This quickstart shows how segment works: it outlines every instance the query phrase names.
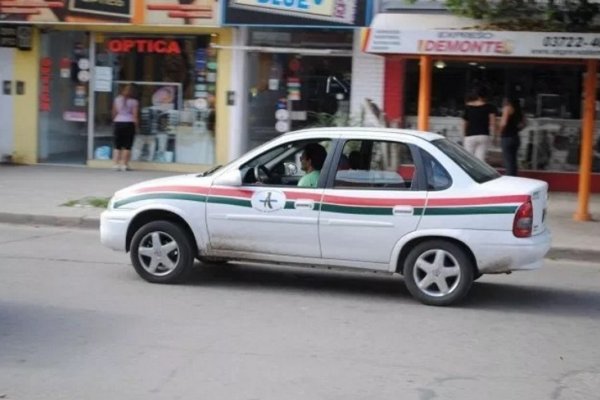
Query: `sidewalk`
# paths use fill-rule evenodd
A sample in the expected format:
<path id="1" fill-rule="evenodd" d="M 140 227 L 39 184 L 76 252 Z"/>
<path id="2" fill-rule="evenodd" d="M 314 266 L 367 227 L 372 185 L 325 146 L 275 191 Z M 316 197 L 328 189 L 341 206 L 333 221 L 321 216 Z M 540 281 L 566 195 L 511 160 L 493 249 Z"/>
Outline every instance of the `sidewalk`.
<path id="1" fill-rule="evenodd" d="M 70 201 L 77 201 L 86 198 L 108 198 L 116 191 L 134 183 L 150 179 L 175 175 L 177 172 L 151 171 L 137 171 L 119 172 L 111 170 L 82 167 L 50 166 L 45 165 L 29 166 L 14 166 L 0 165 L 0 223 L 8 223 L 50 225 L 97 229 L 102 208 L 89 207 L 69 207 L 63 205 Z M 574 222 L 573 215 L 577 206 L 577 197 L 575 193 L 555 193 L 550 193 L 548 216 L 548 222 L 553 238 L 553 246 L 548 258 L 564 258 L 600 262 L 600 195 L 592 196 L 590 203 L 590 212 L 596 220 L 589 222 Z"/>

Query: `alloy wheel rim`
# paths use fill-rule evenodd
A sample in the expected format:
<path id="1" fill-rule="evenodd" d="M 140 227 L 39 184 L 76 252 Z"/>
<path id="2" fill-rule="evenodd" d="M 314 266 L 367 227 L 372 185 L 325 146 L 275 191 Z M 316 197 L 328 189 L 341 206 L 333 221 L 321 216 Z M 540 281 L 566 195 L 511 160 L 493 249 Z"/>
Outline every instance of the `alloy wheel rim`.
<path id="1" fill-rule="evenodd" d="M 416 261 L 413 270 L 413 277 L 418 289 L 425 294 L 432 297 L 441 297 L 448 296 L 456 290 L 460 282 L 462 277 L 459 263 L 451 253 L 441 249 L 433 249 L 427 251 L 420 255 Z"/>
<path id="2" fill-rule="evenodd" d="M 172 236 L 162 231 L 151 232 L 144 236 L 140 242 L 138 249 L 138 258 L 142 267 L 150 274 L 156 276 L 165 276 L 172 272 L 177 266 L 179 262 L 180 256 L 179 246 Z"/>

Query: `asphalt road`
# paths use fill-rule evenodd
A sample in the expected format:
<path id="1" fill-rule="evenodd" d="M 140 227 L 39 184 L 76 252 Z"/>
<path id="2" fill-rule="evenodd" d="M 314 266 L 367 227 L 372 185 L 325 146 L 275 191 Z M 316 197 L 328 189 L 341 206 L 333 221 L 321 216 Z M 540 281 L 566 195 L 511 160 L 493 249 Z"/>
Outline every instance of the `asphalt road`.
<path id="1" fill-rule="evenodd" d="M 411 299 L 400 277 L 247 265 L 199 267 L 188 283 L 176 286 L 152 285 L 140 280 L 129 265 L 127 256 L 101 247 L 96 231 L 0 224 L 0 399 L 83 399 L 224 399 L 230 400 L 403 399 L 503 399 L 600 399 L 600 264 L 549 261 L 543 270 L 486 277 L 475 284 L 468 300 L 458 307 L 440 308 L 423 306 Z"/>

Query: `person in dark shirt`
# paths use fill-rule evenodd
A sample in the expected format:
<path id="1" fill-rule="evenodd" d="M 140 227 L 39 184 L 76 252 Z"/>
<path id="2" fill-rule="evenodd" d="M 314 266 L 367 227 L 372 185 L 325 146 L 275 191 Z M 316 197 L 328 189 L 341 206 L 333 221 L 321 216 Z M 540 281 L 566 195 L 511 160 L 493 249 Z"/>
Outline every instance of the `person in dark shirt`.
<path id="1" fill-rule="evenodd" d="M 484 89 L 476 88 L 467 96 L 466 107 L 463 116 L 464 123 L 463 127 L 464 141 L 463 143 L 466 150 L 474 155 L 478 158 L 484 161 L 490 141 L 490 134 L 494 132 L 496 110 L 494 106 L 486 102 Z"/>
<path id="2" fill-rule="evenodd" d="M 518 99 L 513 97 L 506 97 L 504 101 L 499 129 L 501 138 L 501 144 L 504 166 L 506 175 L 517 176 L 518 167 L 517 154 L 520 142 L 519 132 L 526 126 L 525 118 Z"/>

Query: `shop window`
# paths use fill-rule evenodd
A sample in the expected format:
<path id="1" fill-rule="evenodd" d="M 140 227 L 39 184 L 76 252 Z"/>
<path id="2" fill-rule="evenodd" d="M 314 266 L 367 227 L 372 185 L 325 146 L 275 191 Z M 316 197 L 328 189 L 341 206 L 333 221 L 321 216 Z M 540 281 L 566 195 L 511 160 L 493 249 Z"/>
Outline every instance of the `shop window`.
<path id="1" fill-rule="evenodd" d="M 579 167 L 579 155 L 581 142 L 582 84 L 585 69 L 579 65 L 561 65 L 490 62 L 473 61 L 445 61 L 432 69 L 432 81 L 430 130 L 444 136 L 455 143 L 462 143 L 463 122 L 461 117 L 465 106 L 465 94 L 475 85 L 483 85 L 489 93 L 487 101 L 497 108 L 499 118 L 504 95 L 509 94 L 518 98 L 527 120 L 527 125 L 519 134 L 521 144 L 518 151 L 519 169 L 541 171 L 577 171 Z M 419 71 L 418 60 L 408 60 L 405 90 L 405 128 L 416 128 L 419 90 Z M 503 168 L 502 153 L 498 143 L 489 149 L 485 162 L 496 168 Z M 595 137 L 600 138 L 600 130 Z"/>
<path id="2" fill-rule="evenodd" d="M 216 116 L 215 103 L 217 70 L 216 51 L 210 47 L 210 36 L 189 37 L 185 36 L 110 36 L 102 37 L 96 47 L 96 69 L 98 77 L 95 90 L 96 94 L 94 145 L 96 158 L 109 158 L 109 150 L 112 146 L 112 105 L 122 86 L 131 83 L 135 84 L 135 97 L 139 103 L 139 129 L 132 148 L 132 161 L 170 163 L 182 163 L 210 165 L 215 163 L 215 126 Z"/>
<path id="3" fill-rule="evenodd" d="M 248 121 L 249 137 L 249 147 L 253 148 L 285 132 L 309 127 L 328 126 L 347 123 L 350 105 L 351 71 L 352 62 L 350 57 L 326 57 L 302 56 L 295 54 L 283 54 L 249 53 L 249 83 L 250 88 Z"/>

